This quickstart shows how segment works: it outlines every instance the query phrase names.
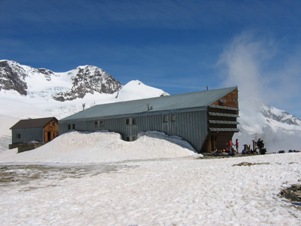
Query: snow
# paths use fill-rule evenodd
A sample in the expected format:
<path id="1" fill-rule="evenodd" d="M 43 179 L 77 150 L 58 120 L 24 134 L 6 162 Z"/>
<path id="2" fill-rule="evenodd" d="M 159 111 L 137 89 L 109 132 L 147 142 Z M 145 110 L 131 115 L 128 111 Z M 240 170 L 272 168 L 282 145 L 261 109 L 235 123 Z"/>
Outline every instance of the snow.
<path id="1" fill-rule="evenodd" d="M 52 141 L 39 148 L 30 151 L 17 154 L 17 150 L 7 151 L 1 153 L 0 158 L 0 163 L 10 162 L 17 163 L 25 162 L 46 163 L 51 163 L 55 162 L 60 163 L 87 163 L 110 162 L 116 162 L 132 160 L 150 159 L 171 158 L 193 156 L 201 156 L 200 154 L 196 154 L 190 144 L 178 137 L 171 137 L 161 133 L 153 131 L 141 133 L 136 141 L 130 142 L 122 140 L 120 134 L 116 133 L 103 131 L 103 132 L 84 133 L 76 132 L 72 132 L 61 135 Z"/>
<path id="2" fill-rule="evenodd" d="M 289 202 L 278 195 L 282 189 L 299 182 L 301 178 L 301 153 L 274 154 L 239 158 L 207 159 L 196 158 L 185 142 L 176 137 L 172 138 L 178 145 L 167 140 L 166 136 L 155 132 L 142 134 L 138 140 L 133 142 L 121 141 L 118 134 L 106 132 L 98 132 L 91 134 L 81 134 L 77 132 L 74 132 L 60 136 L 48 144 L 35 150 L 18 154 L 13 150 L 0 153 L 1 166 L 6 166 L 10 164 L 28 164 L 25 168 L 20 166 L 9 172 L 15 172 L 24 178 L 24 175 L 29 174 L 32 180 L 25 182 L 12 182 L 0 187 L 0 200 L 2 225 L 300 225 L 301 219 L 301 211 L 292 206 Z M 43 164 L 47 167 L 38 174 L 36 163 Z M 250 166 L 236 166 L 242 162 L 249 162 L 255 164 Z"/>

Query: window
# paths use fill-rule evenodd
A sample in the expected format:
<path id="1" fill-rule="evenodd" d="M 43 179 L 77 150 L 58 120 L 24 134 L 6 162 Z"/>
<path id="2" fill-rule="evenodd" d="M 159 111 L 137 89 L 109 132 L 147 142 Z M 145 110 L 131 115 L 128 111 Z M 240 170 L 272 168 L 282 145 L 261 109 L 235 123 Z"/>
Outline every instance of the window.
<path id="1" fill-rule="evenodd" d="M 70 129 L 74 130 L 75 128 L 75 124 L 68 124 L 68 130 L 72 130 Z"/>
<path id="2" fill-rule="evenodd" d="M 19 133 L 17 133 L 16 136 L 19 140 L 21 138 L 21 134 Z"/>
<path id="3" fill-rule="evenodd" d="M 168 115 L 164 115 L 163 117 L 163 121 L 164 123 L 168 122 Z"/>
<path id="4" fill-rule="evenodd" d="M 94 127 L 97 128 L 104 127 L 104 121 L 95 121 L 94 123 Z"/>
<path id="5" fill-rule="evenodd" d="M 132 118 L 132 125 L 136 125 L 136 118 Z"/>
<path id="6" fill-rule="evenodd" d="M 127 118 L 126 121 L 126 125 L 136 125 L 136 118 Z"/>
<path id="7" fill-rule="evenodd" d="M 171 115 L 171 121 L 174 122 L 176 121 L 176 115 Z"/>

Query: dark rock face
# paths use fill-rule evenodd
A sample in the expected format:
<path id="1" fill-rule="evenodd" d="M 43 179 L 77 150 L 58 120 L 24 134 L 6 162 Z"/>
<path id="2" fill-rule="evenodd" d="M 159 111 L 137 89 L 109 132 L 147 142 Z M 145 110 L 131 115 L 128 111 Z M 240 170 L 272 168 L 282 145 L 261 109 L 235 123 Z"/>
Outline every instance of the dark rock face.
<path id="1" fill-rule="evenodd" d="M 27 75 L 26 74 L 22 68 L 17 65 L 13 68 L 12 68 L 8 62 L 9 61 L 0 61 L 0 91 L 1 89 L 8 90 L 14 90 L 21 94 L 22 95 L 27 95 L 27 88 L 28 88 L 26 83 L 24 80 Z"/>
<path id="2" fill-rule="evenodd" d="M 79 98 L 83 98 L 87 93 L 94 94 L 94 92 L 101 93 L 111 94 L 117 91 L 121 88 L 121 83 L 115 79 L 109 74 L 101 69 L 94 66 L 81 66 L 67 74 L 66 72 L 67 77 L 69 75 L 72 81 L 72 89 L 64 91 L 56 92 L 52 94 L 52 98 L 58 101 L 64 101 L 73 100 Z M 31 85 L 26 83 L 26 78 L 30 77 L 34 79 L 35 76 L 43 76 L 50 84 L 53 76 L 60 76 L 50 70 L 43 68 L 36 69 L 28 66 L 21 65 L 16 62 L 3 60 L 0 60 L 0 90 L 14 90 L 23 95 L 28 95 L 31 91 L 27 89 Z"/>
<path id="3" fill-rule="evenodd" d="M 121 86 L 120 82 L 115 79 L 110 75 L 104 71 L 96 67 L 87 66 L 85 67 L 79 67 L 78 72 L 72 79 L 72 87 L 70 91 L 66 92 L 61 92 L 53 96 L 54 99 L 60 101 L 73 100 L 77 98 L 82 98 L 88 93 L 94 94 L 94 92 L 111 94 L 119 90 Z"/>

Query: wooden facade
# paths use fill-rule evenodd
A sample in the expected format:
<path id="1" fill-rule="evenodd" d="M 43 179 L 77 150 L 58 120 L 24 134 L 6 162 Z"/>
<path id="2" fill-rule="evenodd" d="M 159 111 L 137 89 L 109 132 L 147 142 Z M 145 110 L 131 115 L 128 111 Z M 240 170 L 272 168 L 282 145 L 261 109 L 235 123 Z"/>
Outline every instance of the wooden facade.
<path id="1" fill-rule="evenodd" d="M 56 137 L 58 136 L 58 121 L 55 117 L 51 117 L 49 118 L 45 118 L 31 119 L 21 120 L 15 124 L 15 125 L 10 128 L 12 132 L 12 144 L 9 145 L 9 149 L 14 148 L 23 145 L 33 143 L 38 143 L 43 144 L 48 142 L 52 140 Z"/>
<path id="2" fill-rule="evenodd" d="M 237 118 L 239 114 L 238 109 L 239 109 L 238 102 L 238 90 L 236 89 L 234 90 L 218 100 L 217 100 L 208 107 L 208 134 L 204 143 L 204 147 L 202 147 L 202 150 L 212 151 L 217 150 L 222 150 L 226 148 L 229 140 L 233 137 L 234 133 L 238 131 L 237 127 L 238 121 L 237 123 Z"/>

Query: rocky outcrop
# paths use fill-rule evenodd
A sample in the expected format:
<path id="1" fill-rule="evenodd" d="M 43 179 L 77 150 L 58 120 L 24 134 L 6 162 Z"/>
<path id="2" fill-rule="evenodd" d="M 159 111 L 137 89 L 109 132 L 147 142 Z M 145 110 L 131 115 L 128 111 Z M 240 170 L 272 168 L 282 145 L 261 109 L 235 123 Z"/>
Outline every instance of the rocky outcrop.
<path id="1" fill-rule="evenodd" d="M 28 95 L 32 97 L 52 98 L 58 101 L 64 101 L 73 100 L 79 98 L 83 98 L 86 94 L 91 93 L 89 94 L 100 93 L 111 94 L 119 90 L 122 86 L 120 82 L 115 79 L 109 74 L 103 70 L 94 66 L 80 66 L 73 70 L 63 73 L 56 73 L 48 69 L 42 68 L 36 69 L 29 66 L 23 65 L 13 61 L 4 60 L 0 60 L 0 90 L 13 90 L 22 95 Z M 35 84 L 44 84 L 41 86 Z M 31 87 L 40 87 L 34 89 Z M 52 81 L 56 80 L 56 83 Z M 63 87 L 61 83 L 65 85 Z M 58 81 L 64 81 L 62 82 L 57 82 Z"/>
<path id="2" fill-rule="evenodd" d="M 111 94 L 119 90 L 121 86 L 120 82 L 115 79 L 110 75 L 106 72 L 99 68 L 92 66 L 86 66 L 82 67 L 78 67 L 76 75 L 72 79 L 72 87 L 70 91 L 65 92 L 61 92 L 53 96 L 54 99 L 60 101 L 73 100 L 77 98 L 83 98 L 87 93 L 94 94 L 94 92 Z"/>
<path id="3" fill-rule="evenodd" d="M 27 95 L 27 88 L 28 88 L 26 83 L 24 80 L 27 75 L 23 69 L 17 65 L 14 66 L 16 67 L 12 67 L 9 61 L 0 61 L 0 92 L 3 88 L 3 90 L 14 90 L 21 94 L 22 95 Z"/>
<path id="4" fill-rule="evenodd" d="M 279 195 L 287 199 L 293 203 L 291 204 L 293 204 L 301 210 L 301 184 L 295 184 L 290 187 L 282 190 Z"/>

